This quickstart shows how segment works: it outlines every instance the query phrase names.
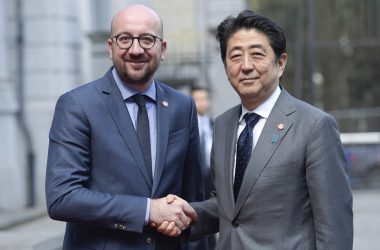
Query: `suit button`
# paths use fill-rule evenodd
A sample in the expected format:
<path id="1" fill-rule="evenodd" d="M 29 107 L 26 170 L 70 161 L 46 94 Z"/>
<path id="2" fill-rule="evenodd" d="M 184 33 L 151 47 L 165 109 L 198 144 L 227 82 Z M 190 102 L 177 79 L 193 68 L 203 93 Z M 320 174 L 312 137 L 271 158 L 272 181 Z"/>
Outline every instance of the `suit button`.
<path id="1" fill-rule="evenodd" d="M 128 230 L 127 229 L 127 228 L 124 224 L 122 227 L 123 232 L 124 231 Z"/>
<path id="2" fill-rule="evenodd" d="M 234 228 L 240 227 L 239 226 L 239 224 L 237 220 L 233 220 L 232 223 L 231 223 Z"/>
<path id="3" fill-rule="evenodd" d="M 146 243 L 149 244 L 153 243 L 152 242 L 152 238 L 151 237 L 147 237 L 146 239 Z"/>
<path id="4" fill-rule="evenodd" d="M 118 229 L 119 225 L 118 224 L 114 224 L 114 228 L 117 229 Z"/>

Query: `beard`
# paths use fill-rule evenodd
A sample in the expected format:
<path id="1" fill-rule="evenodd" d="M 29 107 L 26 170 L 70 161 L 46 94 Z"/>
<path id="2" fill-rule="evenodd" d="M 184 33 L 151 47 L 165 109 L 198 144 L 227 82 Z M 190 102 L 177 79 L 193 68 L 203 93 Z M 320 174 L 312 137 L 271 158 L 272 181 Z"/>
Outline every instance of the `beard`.
<path id="1" fill-rule="evenodd" d="M 135 67 L 133 65 L 129 64 L 127 60 L 119 60 L 121 61 L 114 62 L 114 66 L 121 79 L 126 83 L 133 86 L 142 86 L 150 83 L 156 70 L 157 70 L 159 63 L 151 63 L 148 59 L 146 64 L 141 66 Z"/>
<path id="2" fill-rule="evenodd" d="M 143 85 L 150 81 L 150 80 L 153 76 L 154 72 L 150 72 L 152 71 L 148 68 L 144 69 L 137 72 L 127 68 L 123 68 L 122 73 L 118 75 L 127 83 L 131 85 Z"/>

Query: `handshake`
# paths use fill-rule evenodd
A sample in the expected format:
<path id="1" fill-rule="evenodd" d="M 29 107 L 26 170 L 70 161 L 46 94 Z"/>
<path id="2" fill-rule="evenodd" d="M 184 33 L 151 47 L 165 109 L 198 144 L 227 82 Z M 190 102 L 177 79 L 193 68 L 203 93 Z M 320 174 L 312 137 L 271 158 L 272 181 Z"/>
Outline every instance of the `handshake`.
<path id="1" fill-rule="evenodd" d="M 194 209 L 184 200 L 177 196 L 169 194 L 168 196 L 158 199 L 152 199 L 151 204 L 149 218 L 149 224 L 158 231 L 168 236 L 175 237 L 181 234 L 181 232 L 185 230 L 189 227 L 191 222 L 196 220 L 197 215 Z"/>

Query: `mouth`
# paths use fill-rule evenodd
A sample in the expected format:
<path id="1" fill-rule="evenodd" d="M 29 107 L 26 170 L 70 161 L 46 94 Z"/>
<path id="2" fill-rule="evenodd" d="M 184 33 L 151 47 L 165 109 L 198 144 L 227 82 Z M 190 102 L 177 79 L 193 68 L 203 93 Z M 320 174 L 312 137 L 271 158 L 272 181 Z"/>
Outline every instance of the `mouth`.
<path id="1" fill-rule="evenodd" d="M 148 63 L 147 62 L 146 60 L 126 60 L 127 63 L 133 67 L 137 67 L 138 68 L 143 66 Z"/>
<path id="2" fill-rule="evenodd" d="M 253 77 L 249 78 L 244 78 L 240 79 L 240 82 L 246 84 L 254 83 L 258 78 L 256 77 Z"/>
<path id="3" fill-rule="evenodd" d="M 127 58 L 126 62 L 133 63 L 134 64 L 138 64 L 145 63 L 148 61 L 144 60 L 129 60 L 131 59 L 128 60 Z"/>

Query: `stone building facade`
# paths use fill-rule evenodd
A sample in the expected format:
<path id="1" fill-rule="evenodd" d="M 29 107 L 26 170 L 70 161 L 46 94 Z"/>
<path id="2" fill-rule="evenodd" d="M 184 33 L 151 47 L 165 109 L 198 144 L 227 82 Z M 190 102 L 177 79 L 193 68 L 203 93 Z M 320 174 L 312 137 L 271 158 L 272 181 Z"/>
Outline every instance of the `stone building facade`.
<path id="1" fill-rule="evenodd" d="M 0 0 L 0 211 L 45 205 L 44 184 L 48 142 L 48 135 L 55 104 L 59 96 L 70 89 L 102 76 L 111 65 L 106 44 L 109 33 L 111 18 L 117 10 L 129 4 L 136 3 L 145 4 L 157 10 L 164 22 L 164 37 L 168 42 L 166 58 L 156 76 L 160 80 L 186 92 L 193 85 L 208 86 L 212 91 L 212 114 L 217 115 L 238 102 L 238 98 L 230 86 L 225 76 L 214 34 L 216 26 L 226 16 L 237 13 L 247 5 L 246 1 L 236 0 L 191 0 L 187 1 L 169 0 L 153 0 L 137 1 L 115 0 Z"/>

